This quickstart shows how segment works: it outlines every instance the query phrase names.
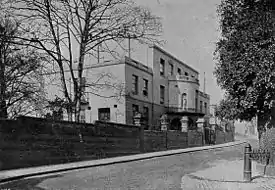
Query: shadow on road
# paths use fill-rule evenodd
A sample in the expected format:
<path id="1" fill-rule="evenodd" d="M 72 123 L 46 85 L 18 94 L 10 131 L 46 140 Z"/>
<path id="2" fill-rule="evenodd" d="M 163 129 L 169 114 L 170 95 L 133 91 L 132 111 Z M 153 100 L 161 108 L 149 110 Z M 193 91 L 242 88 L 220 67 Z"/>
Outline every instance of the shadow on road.
<path id="1" fill-rule="evenodd" d="M 43 182 L 45 180 L 52 178 L 58 178 L 63 176 L 59 174 L 58 175 L 54 175 L 43 177 L 27 179 L 25 179 L 14 181 L 8 182 L 4 184 L 1 184 L 0 187 L 1 190 L 3 189 L 8 190 L 46 190 L 46 189 L 39 187 L 39 184 Z"/>

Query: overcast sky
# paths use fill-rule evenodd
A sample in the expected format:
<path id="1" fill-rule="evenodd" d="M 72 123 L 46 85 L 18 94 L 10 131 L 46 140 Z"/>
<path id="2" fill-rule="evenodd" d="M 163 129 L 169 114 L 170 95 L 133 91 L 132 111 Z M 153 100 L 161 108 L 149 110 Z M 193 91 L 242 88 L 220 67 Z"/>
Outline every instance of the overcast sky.
<path id="1" fill-rule="evenodd" d="M 137 3 L 150 7 L 152 12 L 163 19 L 163 28 L 164 30 L 163 39 L 167 41 L 163 48 L 178 58 L 194 68 L 200 73 L 200 83 L 201 91 L 203 88 L 203 72 L 206 72 L 206 92 L 211 95 L 211 104 L 217 103 L 223 96 L 221 89 L 217 86 L 216 81 L 213 75 L 215 64 L 213 57 L 213 53 L 215 48 L 215 43 L 218 39 L 220 32 L 218 31 L 219 23 L 216 12 L 217 5 L 220 3 L 220 0 L 136 0 Z M 136 50 L 136 52 L 132 54 L 132 58 L 142 62 L 146 61 L 145 51 Z"/>

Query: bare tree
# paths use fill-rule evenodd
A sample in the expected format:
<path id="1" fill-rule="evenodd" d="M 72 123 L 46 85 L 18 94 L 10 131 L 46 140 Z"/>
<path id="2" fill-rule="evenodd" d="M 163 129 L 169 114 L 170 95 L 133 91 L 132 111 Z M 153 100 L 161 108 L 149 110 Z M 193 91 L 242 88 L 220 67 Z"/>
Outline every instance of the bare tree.
<path id="1" fill-rule="evenodd" d="M 23 115 L 32 113 L 34 111 L 38 111 L 38 105 L 42 105 L 43 95 L 43 90 L 40 85 L 39 75 L 42 70 L 43 57 L 41 54 L 37 53 L 35 49 L 20 45 L 18 43 L 22 44 L 23 43 L 17 40 L 17 36 L 20 36 L 19 25 L 18 23 L 8 17 L 1 17 L 0 20 L 0 103 L 0 118 L 12 118 L 19 115 Z"/>
<path id="2" fill-rule="evenodd" d="M 26 31 L 26 35 L 23 39 L 29 41 L 30 45 L 47 53 L 58 66 L 61 83 L 64 96 L 68 103 L 74 105 L 75 113 L 75 120 L 79 121 L 81 98 L 83 96 L 81 80 L 83 76 L 83 72 L 85 65 L 85 59 L 87 55 L 96 56 L 99 44 L 101 46 L 100 51 L 109 53 L 113 53 L 109 44 L 115 44 L 124 49 L 123 43 L 124 39 L 134 39 L 141 43 L 160 43 L 158 37 L 161 32 L 162 26 L 159 18 L 153 15 L 147 8 L 136 5 L 132 0 L 38 0 L 10 0 L 12 5 L 12 10 L 24 25 L 22 25 Z M 71 78 L 73 85 L 73 97 L 69 96 L 67 78 Z M 94 85 L 86 83 L 87 87 Z M 69 75 L 65 73 L 68 69 Z"/>

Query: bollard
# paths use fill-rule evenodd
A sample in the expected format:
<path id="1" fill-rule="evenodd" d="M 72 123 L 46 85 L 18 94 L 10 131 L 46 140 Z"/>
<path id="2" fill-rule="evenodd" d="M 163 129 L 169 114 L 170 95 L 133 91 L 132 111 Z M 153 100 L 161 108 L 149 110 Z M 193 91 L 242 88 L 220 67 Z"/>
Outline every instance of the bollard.
<path id="1" fill-rule="evenodd" d="M 252 171 L 251 170 L 252 166 L 251 159 L 250 153 L 251 155 L 251 146 L 252 145 L 248 144 L 245 146 L 244 155 L 244 166 L 243 177 L 245 182 L 250 182 L 251 180 Z"/>

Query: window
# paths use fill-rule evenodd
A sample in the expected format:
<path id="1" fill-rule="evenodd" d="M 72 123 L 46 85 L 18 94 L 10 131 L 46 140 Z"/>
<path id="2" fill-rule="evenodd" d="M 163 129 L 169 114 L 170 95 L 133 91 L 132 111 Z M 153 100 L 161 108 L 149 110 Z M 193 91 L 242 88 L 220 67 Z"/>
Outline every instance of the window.
<path id="1" fill-rule="evenodd" d="M 203 104 L 201 100 L 200 103 L 200 113 L 204 112 L 202 110 L 203 105 L 201 104 Z"/>
<path id="2" fill-rule="evenodd" d="M 160 104 L 164 104 L 165 92 L 165 87 L 161 85 L 160 88 Z"/>
<path id="3" fill-rule="evenodd" d="M 144 82 L 143 86 L 144 84 L 143 89 L 143 95 L 147 97 L 148 97 L 148 80 L 147 79 L 143 79 L 143 84 Z"/>
<path id="4" fill-rule="evenodd" d="M 165 60 L 161 58 L 160 59 L 160 75 L 163 76 L 164 76 L 165 72 Z"/>
<path id="5" fill-rule="evenodd" d="M 133 118 L 133 122 L 134 124 L 134 119 L 135 115 L 139 112 L 139 106 L 134 104 L 132 106 Z"/>
<path id="6" fill-rule="evenodd" d="M 86 80 L 86 78 L 84 77 L 82 77 L 80 83 L 81 88 L 81 92 L 85 92 Z"/>
<path id="7" fill-rule="evenodd" d="M 197 113 L 198 111 L 198 90 L 196 90 L 195 95 L 195 109 Z"/>
<path id="8" fill-rule="evenodd" d="M 85 111 L 81 111 L 80 114 L 80 121 L 81 123 L 85 123 L 86 122 L 85 115 Z"/>
<path id="9" fill-rule="evenodd" d="M 98 118 L 99 120 L 108 121 L 110 120 L 110 108 L 99 108 L 98 111 Z"/>
<path id="10" fill-rule="evenodd" d="M 189 75 L 186 71 L 185 74 L 185 76 L 188 76 Z"/>
<path id="11" fill-rule="evenodd" d="M 149 108 L 146 106 L 144 106 L 143 109 L 144 120 L 144 124 L 146 124 L 146 126 L 149 122 Z"/>
<path id="12" fill-rule="evenodd" d="M 173 73 L 174 67 L 172 63 L 169 63 L 169 70 L 170 68 L 169 72 L 172 77 Z"/>
<path id="13" fill-rule="evenodd" d="M 134 75 L 132 75 L 132 90 L 133 94 L 138 94 L 138 76 Z"/>
<path id="14" fill-rule="evenodd" d="M 205 102 L 204 104 L 205 114 L 207 114 L 207 103 Z"/>
<path id="15" fill-rule="evenodd" d="M 187 97 L 186 93 L 183 93 L 181 99 L 181 106 L 185 111 L 187 108 L 187 99 L 186 95 Z"/>
<path id="16" fill-rule="evenodd" d="M 180 74 L 181 76 L 181 69 L 179 67 L 177 72 L 179 76 Z"/>

